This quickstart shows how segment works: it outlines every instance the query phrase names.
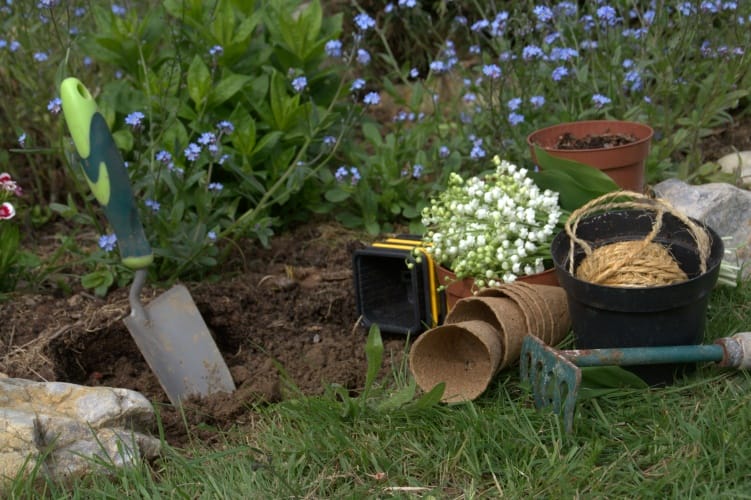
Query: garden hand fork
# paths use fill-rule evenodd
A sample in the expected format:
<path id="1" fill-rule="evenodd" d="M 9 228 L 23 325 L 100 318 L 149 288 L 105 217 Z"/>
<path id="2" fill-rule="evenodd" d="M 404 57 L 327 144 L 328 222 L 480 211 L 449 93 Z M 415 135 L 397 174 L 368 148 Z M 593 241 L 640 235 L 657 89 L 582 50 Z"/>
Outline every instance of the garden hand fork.
<path id="1" fill-rule="evenodd" d="M 713 345 L 692 345 L 575 350 L 556 350 L 547 345 L 535 336 L 529 335 L 523 340 L 520 368 L 522 381 L 527 381 L 531 384 L 535 405 L 538 409 L 552 406 L 554 412 L 563 415 L 565 431 L 572 432 L 575 404 L 581 382 L 581 367 L 606 366 L 610 365 L 627 366 L 670 363 L 715 362 L 721 367 L 731 367 L 741 369 L 751 369 L 751 332 L 742 332 L 729 337 L 717 339 Z"/>

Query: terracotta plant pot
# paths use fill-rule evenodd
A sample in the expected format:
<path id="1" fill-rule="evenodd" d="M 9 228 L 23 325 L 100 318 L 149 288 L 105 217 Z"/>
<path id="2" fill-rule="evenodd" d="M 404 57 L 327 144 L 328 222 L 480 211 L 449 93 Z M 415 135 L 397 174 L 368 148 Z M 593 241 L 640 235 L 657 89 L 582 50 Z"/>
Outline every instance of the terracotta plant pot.
<path id="1" fill-rule="evenodd" d="M 458 300 L 473 296 L 477 290 L 474 283 L 474 279 L 468 278 L 457 280 L 456 275 L 448 269 L 440 265 L 436 266 L 437 280 L 438 285 L 445 286 L 446 310 L 447 312 L 451 310 Z M 558 286 L 558 280 L 555 272 L 555 268 L 545 270 L 541 273 L 519 277 L 518 280 L 530 284 L 541 285 Z"/>
<path id="2" fill-rule="evenodd" d="M 541 147 L 549 154 L 556 157 L 571 160 L 591 166 L 604 172 L 616 182 L 621 188 L 632 191 L 643 192 L 646 159 L 649 152 L 651 140 L 654 133 L 652 128 L 646 125 L 634 122 L 611 120 L 594 120 L 563 123 L 535 131 L 526 138 L 533 160 L 537 164 L 535 146 Z M 560 137 L 567 132 L 575 137 L 582 138 L 588 135 L 615 134 L 629 134 L 635 137 L 636 141 L 632 143 L 608 148 L 590 149 L 559 149 L 555 148 Z"/>

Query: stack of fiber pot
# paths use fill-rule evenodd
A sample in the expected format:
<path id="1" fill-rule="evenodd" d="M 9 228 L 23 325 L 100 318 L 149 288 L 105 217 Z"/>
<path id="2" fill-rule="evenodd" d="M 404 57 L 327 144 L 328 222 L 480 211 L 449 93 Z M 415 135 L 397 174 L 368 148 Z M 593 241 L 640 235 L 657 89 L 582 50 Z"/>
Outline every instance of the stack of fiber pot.
<path id="1" fill-rule="evenodd" d="M 458 402 L 475 399 L 485 391 L 493 377 L 501 370 L 516 364 L 519 360 L 523 338 L 528 334 L 534 334 L 549 345 L 556 345 L 564 338 L 571 326 L 565 291 L 559 287 L 517 282 L 496 287 L 483 289 L 477 295 L 459 300 L 446 317 L 444 324 L 427 331 L 418 337 L 409 352 L 410 368 L 416 382 L 426 392 L 443 381 L 446 385 L 442 402 Z"/>

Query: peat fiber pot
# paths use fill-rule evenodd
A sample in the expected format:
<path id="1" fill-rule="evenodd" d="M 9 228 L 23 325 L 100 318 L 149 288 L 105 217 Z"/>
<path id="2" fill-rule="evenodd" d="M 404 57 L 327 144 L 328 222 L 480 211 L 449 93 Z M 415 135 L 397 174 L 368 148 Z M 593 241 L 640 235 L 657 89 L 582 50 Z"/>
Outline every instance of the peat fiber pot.
<path id="1" fill-rule="evenodd" d="M 538 130 L 529 135 L 527 139 L 533 161 L 537 163 L 535 146 L 539 146 L 552 156 L 571 160 L 597 168 L 609 176 L 623 189 L 638 192 L 643 192 L 646 159 L 648 155 L 653 134 L 653 129 L 647 125 L 628 121 L 606 120 L 594 120 L 563 123 Z M 579 139 L 607 134 L 629 136 L 635 140 L 627 144 L 611 147 L 587 149 L 562 149 L 557 146 L 561 138 L 567 134 Z"/>
<path id="2" fill-rule="evenodd" d="M 458 300 L 473 296 L 479 289 L 475 286 L 474 279 L 470 278 L 466 278 L 458 280 L 452 271 L 440 265 L 436 266 L 437 282 L 440 286 L 445 286 L 446 311 L 450 311 L 454 306 Z M 530 284 L 541 285 L 558 286 L 558 281 L 554 266 L 540 273 L 518 277 L 517 280 Z"/>
<path id="3" fill-rule="evenodd" d="M 672 213 L 656 208 L 661 206 L 659 201 L 643 198 L 640 209 L 623 209 L 628 203 L 609 203 L 613 209 L 576 219 L 554 238 L 551 249 L 559 282 L 566 292 L 575 341 L 577 349 L 666 346 L 698 344 L 703 341 L 707 306 L 711 290 L 716 283 L 724 250 L 721 238 L 710 228 L 677 212 Z M 586 265 L 586 261 L 598 253 L 604 256 L 605 250 L 632 245 L 627 254 L 633 254 L 636 246 L 643 247 L 650 242 L 670 258 L 675 271 L 685 274 L 674 283 L 641 286 L 631 280 L 633 276 L 624 274 L 627 284 L 612 284 L 613 275 L 604 279 L 608 284 L 593 282 L 591 275 L 583 279 L 580 272 Z M 671 383 L 677 374 L 685 372 L 696 365 L 678 365 L 634 366 L 631 370 L 652 386 Z M 608 262 L 616 272 L 639 274 L 642 267 L 649 267 L 641 278 L 652 279 L 651 257 L 616 256 Z M 569 221 L 578 214 L 576 210 Z"/>
<path id="4" fill-rule="evenodd" d="M 442 401 L 452 403 L 473 400 L 483 393 L 498 370 L 503 356 L 501 339 L 497 330 L 493 325 L 480 320 L 470 320 L 436 327 L 421 334 L 411 347 L 409 355 L 410 369 L 418 386 L 426 392 L 442 382 L 446 383 Z"/>

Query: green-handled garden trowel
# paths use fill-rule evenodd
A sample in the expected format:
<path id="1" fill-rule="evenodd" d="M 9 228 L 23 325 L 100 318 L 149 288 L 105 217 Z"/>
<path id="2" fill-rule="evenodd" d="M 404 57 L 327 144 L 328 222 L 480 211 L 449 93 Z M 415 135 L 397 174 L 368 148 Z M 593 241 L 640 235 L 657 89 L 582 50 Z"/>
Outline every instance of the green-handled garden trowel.
<path id="1" fill-rule="evenodd" d="M 203 396 L 217 392 L 233 392 L 235 388 L 231 375 L 203 319 L 187 289 L 178 284 L 143 307 L 140 296 L 153 255 L 138 214 L 125 165 L 102 115 L 98 112 L 96 103 L 85 86 L 76 78 L 66 78 L 61 85 L 61 97 L 64 116 L 77 150 L 85 177 L 97 201 L 103 206 L 106 216 L 116 235 L 123 264 L 136 271 L 129 295 L 131 312 L 124 321 L 136 343 L 173 404 L 177 405 L 191 395 Z"/>

